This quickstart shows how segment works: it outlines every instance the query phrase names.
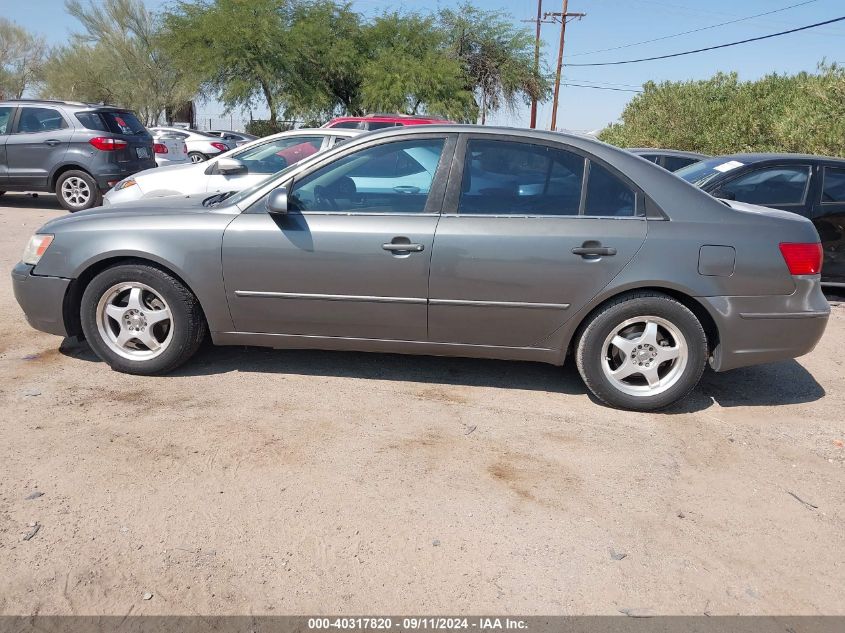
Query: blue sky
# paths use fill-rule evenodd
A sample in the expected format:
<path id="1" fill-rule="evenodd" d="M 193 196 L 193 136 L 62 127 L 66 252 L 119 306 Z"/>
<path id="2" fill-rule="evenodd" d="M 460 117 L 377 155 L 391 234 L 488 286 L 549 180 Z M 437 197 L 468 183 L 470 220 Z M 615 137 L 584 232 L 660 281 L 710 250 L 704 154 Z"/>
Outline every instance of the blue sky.
<path id="1" fill-rule="evenodd" d="M 659 55 L 719 44 L 789 29 L 845 15 L 845 3 L 841 0 L 816 0 L 806 5 L 759 18 L 649 44 L 601 53 L 583 54 L 588 52 L 665 36 L 798 4 L 801 0 L 631 0 L 570 0 L 569 10 L 587 13 L 586 17 L 567 26 L 565 62 L 602 62 Z M 791 73 L 814 70 L 820 60 L 845 62 L 845 21 L 809 31 L 711 52 L 646 63 L 592 68 L 565 68 L 564 75 L 569 81 L 629 89 L 649 80 L 677 80 L 705 78 L 719 71 L 738 71 L 742 79 L 754 79 L 770 72 Z M 576 130 L 590 130 L 602 127 L 618 118 L 626 103 L 636 93 L 563 86 L 558 117 L 558 126 Z M 27 2 L 9 2 L 2 12 L 4 16 L 46 37 L 51 44 L 61 44 L 79 25 L 65 13 L 63 0 L 31 0 Z M 398 3 L 385 0 L 356 0 L 353 5 L 363 13 L 372 14 L 395 8 L 426 11 L 442 6 L 456 6 L 458 1 L 425 2 L 420 0 L 408 0 Z M 537 0 L 475 0 L 476 6 L 504 11 L 516 22 L 536 16 Z M 543 25 L 544 58 L 549 68 L 554 66 L 559 30 L 557 25 Z M 528 125 L 528 108 L 521 108 L 513 113 L 503 112 L 491 118 L 491 124 Z M 552 113 L 550 103 L 540 107 L 539 124 L 547 127 Z M 217 103 L 203 104 L 198 110 L 216 116 L 223 111 Z M 544 11 L 560 11 L 560 0 L 544 0 Z M 168 0 L 144 0 L 151 10 L 165 6 Z"/>

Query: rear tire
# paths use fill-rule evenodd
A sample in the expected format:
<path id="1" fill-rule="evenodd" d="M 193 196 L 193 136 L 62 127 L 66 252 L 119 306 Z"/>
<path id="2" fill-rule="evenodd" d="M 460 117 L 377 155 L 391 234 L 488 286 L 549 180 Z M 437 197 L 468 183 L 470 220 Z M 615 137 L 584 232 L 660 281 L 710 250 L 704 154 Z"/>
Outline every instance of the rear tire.
<path id="1" fill-rule="evenodd" d="M 88 173 L 80 170 L 71 170 L 62 174 L 56 182 L 55 192 L 61 206 L 71 213 L 91 208 L 102 204 L 102 195 L 96 182 Z"/>
<path id="2" fill-rule="evenodd" d="M 208 160 L 208 156 L 200 152 L 193 151 L 195 152 L 189 152 L 188 157 L 192 163 L 199 163 L 204 162 Z"/>
<path id="3" fill-rule="evenodd" d="M 708 346 L 705 332 L 695 315 L 679 301 L 661 293 L 642 291 L 621 296 L 601 308 L 586 324 L 576 344 L 576 364 L 584 382 L 594 396 L 611 407 L 639 411 L 649 411 L 664 408 L 683 398 L 697 385 L 704 370 L 708 354 Z"/>
<path id="4" fill-rule="evenodd" d="M 172 275 L 155 267 L 141 264 L 127 264 L 109 268 L 97 275 L 86 287 L 81 301 L 80 314 L 83 332 L 93 351 L 114 370 L 130 374 L 145 375 L 163 374 L 173 370 L 194 355 L 208 332 L 202 310 L 196 298 L 188 288 Z"/>

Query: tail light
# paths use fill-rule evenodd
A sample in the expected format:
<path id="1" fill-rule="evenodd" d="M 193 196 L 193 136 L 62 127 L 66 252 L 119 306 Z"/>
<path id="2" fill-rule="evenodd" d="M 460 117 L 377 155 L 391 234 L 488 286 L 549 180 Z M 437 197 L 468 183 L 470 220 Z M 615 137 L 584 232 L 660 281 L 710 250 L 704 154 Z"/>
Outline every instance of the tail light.
<path id="1" fill-rule="evenodd" d="M 112 151 L 124 149 L 128 146 L 128 142 L 124 140 L 107 137 L 96 137 L 89 140 L 90 144 L 97 149 L 103 151 Z"/>
<path id="2" fill-rule="evenodd" d="M 222 152 L 228 151 L 230 149 L 229 148 L 226 144 L 218 142 L 212 142 L 211 145 L 215 148 Z"/>
<path id="3" fill-rule="evenodd" d="M 791 275 L 813 275 L 821 273 L 823 254 L 821 243 L 780 243 L 779 247 L 789 270 Z"/>
<path id="4" fill-rule="evenodd" d="M 153 147 L 156 154 L 169 154 L 168 149 L 166 145 L 161 143 L 154 143 Z"/>

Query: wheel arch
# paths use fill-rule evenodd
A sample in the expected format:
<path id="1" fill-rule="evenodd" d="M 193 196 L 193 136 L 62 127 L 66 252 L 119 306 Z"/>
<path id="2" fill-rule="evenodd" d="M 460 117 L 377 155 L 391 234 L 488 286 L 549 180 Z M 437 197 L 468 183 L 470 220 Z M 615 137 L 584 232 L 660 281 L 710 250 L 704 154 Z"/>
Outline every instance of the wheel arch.
<path id="1" fill-rule="evenodd" d="M 69 171 L 81 171 L 87 174 L 97 182 L 90 170 L 81 165 L 74 163 L 66 163 L 56 166 L 51 173 L 48 182 L 49 191 L 54 191 L 59 179 L 60 179 L 63 174 Z"/>
<path id="2" fill-rule="evenodd" d="M 200 298 L 183 276 L 168 263 L 146 254 L 142 256 L 131 254 L 125 254 L 117 255 L 113 254 L 91 262 L 87 263 L 70 283 L 64 297 L 62 309 L 65 327 L 69 336 L 82 336 L 82 330 L 80 312 L 82 296 L 90 282 L 99 274 L 105 270 L 119 265 L 134 264 L 149 266 L 156 268 L 175 278 L 186 287 L 197 300 L 203 313 L 203 317 L 208 325 L 203 306 Z"/>
<path id="3" fill-rule="evenodd" d="M 595 314 L 610 302 L 615 301 L 626 295 L 633 295 L 644 292 L 652 292 L 666 295 L 676 300 L 690 310 L 701 324 L 707 338 L 708 355 L 719 345 L 719 329 L 715 318 L 706 305 L 685 289 L 668 285 L 653 284 L 646 285 L 617 288 L 605 294 L 599 295 L 578 317 L 576 323 L 570 322 L 567 331 L 569 335 L 563 348 L 564 358 L 572 352 L 585 328 Z"/>

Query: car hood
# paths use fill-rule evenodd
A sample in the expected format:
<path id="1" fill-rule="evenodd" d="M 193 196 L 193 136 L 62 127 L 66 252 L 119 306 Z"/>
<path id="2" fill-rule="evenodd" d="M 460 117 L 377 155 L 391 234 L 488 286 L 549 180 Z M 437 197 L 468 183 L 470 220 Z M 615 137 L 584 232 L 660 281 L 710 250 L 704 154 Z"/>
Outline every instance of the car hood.
<path id="1" fill-rule="evenodd" d="M 213 210 L 204 206 L 203 201 L 210 197 L 207 193 L 184 196 L 177 196 L 142 199 L 137 201 L 89 209 L 54 219 L 46 223 L 38 232 L 47 232 L 51 229 L 79 222 L 85 222 L 105 217 L 112 218 L 127 216 L 135 217 L 146 216 L 209 213 Z"/>

